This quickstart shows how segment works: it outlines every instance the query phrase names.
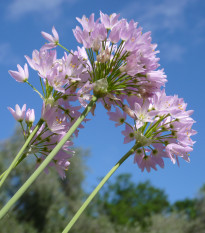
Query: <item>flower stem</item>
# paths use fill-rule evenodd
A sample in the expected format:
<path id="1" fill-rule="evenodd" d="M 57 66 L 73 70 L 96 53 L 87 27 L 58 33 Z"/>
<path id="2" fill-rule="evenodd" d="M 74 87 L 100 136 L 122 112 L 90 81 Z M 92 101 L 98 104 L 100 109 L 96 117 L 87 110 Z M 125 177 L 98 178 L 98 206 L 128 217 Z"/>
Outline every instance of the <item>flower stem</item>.
<path id="1" fill-rule="evenodd" d="M 23 155 L 22 155 L 20 159 L 17 161 L 13 168 L 13 169 L 18 166 L 19 162 L 20 164 L 21 162 L 26 156 L 25 154 Z M 6 169 L 0 176 L 0 180 L 1 180 L 7 171 L 9 169 Z"/>
<path id="2" fill-rule="evenodd" d="M 72 52 L 60 44 L 58 44 L 60 43 L 56 44 L 65 50 L 69 53 L 73 55 L 74 55 Z"/>
<path id="3" fill-rule="evenodd" d="M 13 168 L 15 167 L 18 162 L 18 161 L 22 155 L 24 151 L 34 136 L 38 130 L 39 128 L 42 124 L 43 123 L 41 119 L 37 124 L 33 131 L 29 136 L 20 150 L 7 170 L 0 176 L 1 179 L 0 183 L 0 187 L 1 187 L 8 176 Z"/>
<path id="4" fill-rule="evenodd" d="M 8 169 L 4 171 L 0 176 L 0 181 L 2 179 Z"/>
<path id="5" fill-rule="evenodd" d="M 136 144 L 118 161 L 115 165 L 107 174 L 98 185 L 83 204 L 74 216 L 66 227 L 63 231 L 62 233 L 66 233 L 69 232 L 69 231 L 78 219 L 89 204 L 95 196 L 103 186 L 106 182 L 112 175 L 120 166 L 131 154 L 133 154 L 136 149 L 140 147 L 138 146 L 140 145 Z"/>
<path id="6" fill-rule="evenodd" d="M 90 111 L 94 105 L 97 100 L 97 97 L 93 96 L 92 100 L 90 102 L 81 115 L 72 126 L 62 139 L 51 152 L 42 163 L 36 170 L 29 178 L 21 187 L 15 194 L 1 210 L 0 213 L 0 219 L 2 218 L 15 203 L 24 193 L 37 178 L 40 174 L 51 161 L 53 158 L 59 151 L 66 142 L 75 131 Z"/>
<path id="7" fill-rule="evenodd" d="M 30 83 L 27 81 L 26 82 L 27 84 L 32 87 L 33 90 L 38 93 L 42 100 L 43 99 L 44 101 L 44 98 L 40 92 Z"/>

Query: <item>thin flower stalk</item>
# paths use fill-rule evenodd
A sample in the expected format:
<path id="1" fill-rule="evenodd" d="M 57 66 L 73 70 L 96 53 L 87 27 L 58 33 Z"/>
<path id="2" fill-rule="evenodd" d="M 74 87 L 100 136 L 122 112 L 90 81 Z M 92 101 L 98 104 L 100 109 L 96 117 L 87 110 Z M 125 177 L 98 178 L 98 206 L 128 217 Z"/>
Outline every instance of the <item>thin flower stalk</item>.
<path id="1" fill-rule="evenodd" d="M 18 161 L 22 156 L 25 150 L 31 141 L 42 124 L 43 122 L 44 121 L 40 120 L 33 131 L 29 136 L 20 150 L 14 159 L 9 167 L 1 176 L 2 177 L 0 183 L 0 187 L 1 187 L 12 170 L 16 165 L 18 162 Z"/>
<path id="2" fill-rule="evenodd" d="M 106 175 L 101 181 L 98 185 L 89 196 L 77 212 L 66 227 L 63 231 L 62 233 L 66 233 L 69 232 L 69 231 L 87 207 L 96 195 L 107 181 L 113 174 L 121 165 L 121 164 L 140 147 L 138 146 L 140 145 L 136 144 L 124 155 Z"/>

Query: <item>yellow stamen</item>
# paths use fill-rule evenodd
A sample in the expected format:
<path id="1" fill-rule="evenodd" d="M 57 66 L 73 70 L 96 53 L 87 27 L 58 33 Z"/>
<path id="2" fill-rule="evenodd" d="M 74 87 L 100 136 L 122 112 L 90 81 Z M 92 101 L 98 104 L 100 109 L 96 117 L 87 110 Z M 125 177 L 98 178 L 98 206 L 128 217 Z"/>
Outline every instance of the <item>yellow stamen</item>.
<path id="1" fill-rule="evenodd" d="M 62 122 L 57 116 L 56 118 L 56 122 L 59 122 L 57 123 L 62 124 Z"/>

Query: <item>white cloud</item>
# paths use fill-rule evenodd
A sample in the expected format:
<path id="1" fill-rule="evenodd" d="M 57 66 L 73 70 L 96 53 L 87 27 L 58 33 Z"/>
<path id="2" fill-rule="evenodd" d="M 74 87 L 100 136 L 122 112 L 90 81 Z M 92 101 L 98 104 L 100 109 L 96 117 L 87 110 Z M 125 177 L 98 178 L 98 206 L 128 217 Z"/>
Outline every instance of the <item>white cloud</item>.
<path id="1" fill-rule="evenodd" d="M 183 60 L 184 55 L 186 51 L 186 49 L 182 46 L 178 44 L 174 43 L 162 43 L 160 46 L 160 50 L 161 56 L 162 58 L 167 60 L 169 62 L 182 62 Z"/>
<path id="2" fill-rule="evenodd" d="M 134 20 L 138 21 L 145 31 L 151 30 L 155 34 L 154 37 L 157 38 L 160 43 L 159 49 L 161 54 L 160 57 L 169 62 L 182 62 L 183 57 L 186 51 L 185 46 L 178 43 L 175 37 L 175 42 L 171 42 L 173 37 L 179 31 L 183 30 L 187 27 L 186 12 L 187 8 L 191 6 L 192 3 L 196 4 L 196 1 L 188 0 L 155 0 L 157 1 L 149 0 L 145 1 L 139 1 L 133 2 L 127 5 L 127 7 L 123 8 L 121 12 L 122 17 L 130 18 L 134 18 Z M 170 33 L 175 33 L 170 37 Z"/>
<path id="3" fill-rule="evenodd" d="M 31 13 L 36 13 L 41 14 L 41 16 L 48 19 L 49 18 L 55 18 L 59 16 L 61 14 L 63 6 L 63 3 L 73 3 L 77 0 L 13 0 L 13 1 L 9 6 L 8 4 L 7 12 L 7 16 L 10 20 L 11 19 L 15 20 L 20 18 Z"/>
<path id="4" fill-rule="evenodd" d="M 1 43 L 0 46 L 0 64 L 3 65 L 10 65 L 15 64 L 20 60 L 14 53 L 12 49 L 10 44 L 8 43 Z"/>
<path id="5" fill-rule="evenodd" d="M 165 29 L 169 31 L 169 32 L 173 32 L 176 29 L 183 27 L 185 22 L 185 18 L 184 12 L 190 0 L 175 0 L 169 1 L 171 0 L 157 1 L 148 0 L 146 1 L 139 1 L 130 3 L 129 5 L 122 10 L 121 11 L 121 15 L 125 17 L 134 17 L 136 21 L 140 21 L 140 23 L 146 30 L 148 29 L 154 31 L 160 29 Z"/>

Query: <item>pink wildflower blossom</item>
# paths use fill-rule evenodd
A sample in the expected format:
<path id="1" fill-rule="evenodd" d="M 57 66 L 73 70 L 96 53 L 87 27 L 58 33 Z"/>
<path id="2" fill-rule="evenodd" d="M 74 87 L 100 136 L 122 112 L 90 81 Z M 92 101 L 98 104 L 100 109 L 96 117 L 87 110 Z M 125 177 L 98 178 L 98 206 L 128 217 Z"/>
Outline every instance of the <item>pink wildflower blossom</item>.
<path id="1" fill-rule="evenodd" d="M 110 112 L 106 113 L 111 117 L 109 119 L 114 121 L 117 122 L 115 125 L 116 126 L 122 125 L 125 121 L 126 119 L 126 114 L 124 111 L 123 113 L 117 108 L 116 107 L 116 112 Z"/>
<path id="2" fill-rule="evenodd" d="M 44 49 L 50 49 L 54 48 L 58 45 L 59 41 L 59 36 L 54 26 L 53 26 L 52 30 L 53 36 L 45 32 L 41 32 L 42 36 L 51 43 L 46 44 L 41 48 Z"/>
<path id="3" fill-rule="evenodd" d="M 15 71 L 9 70 L 9 73 L 16 81 L 21 82 L 26 82 L 28 80 L 29 76 L 28 66 L 26 63 L 24 66 L 24 70 L 19 64 L 17 65 L 18 71 Z"/>
<path id="4" fill-rule="evenodd" d="M 190 161 L 188 153 L 194 149 L 192 147 L 195 142 L 191 140 L 192 135 L 196 134 L 196 131 L 192 129 L 192 126 L 195 121 L 189 116 L 194 112 L 191 110 L 186 111 L 187 104 L 182 99 L 175 96 L 166 96 L 165 91 L 156 92 L 156 95 L 143 101 L 137 98 L 134 104 L 134 96 L 130 104 L 129 112 L 126 113 L 135 119 L 134 127 L 127 122 L 128 119 L 122 123 L 125 124 L 125 130 L 121 132 L 124 136 L 124 144 L 135 140 L 139 147 L 135 152 L 134 161 L 142 171 L 147 170 L 149 173 L 151 169 L 157 170 L 157 165 L 163 168 L 164 166 L 164 158 L 169 158 L 174 163 L 179 163 L 179 157 L 183 158 L 186 162 Z M 116 121 L 120 116 L 121 112 L 116 110 L 116 113 L 109 112 L 110 119 Z M 130 112 L 134 112 L 134 117 Z"/>
<path id="5" fill-rule="evenodd" d="M 8 109 L 11 113 L 15 119 L 16 120 L 20 122 L 22 122 L 24 120 L 26 109 L 26 104 L 24 104 L 21 110 L 18 104 L 15 105 L 15 110 L 14 110 L 10 107 L 8 107 Z"/>

